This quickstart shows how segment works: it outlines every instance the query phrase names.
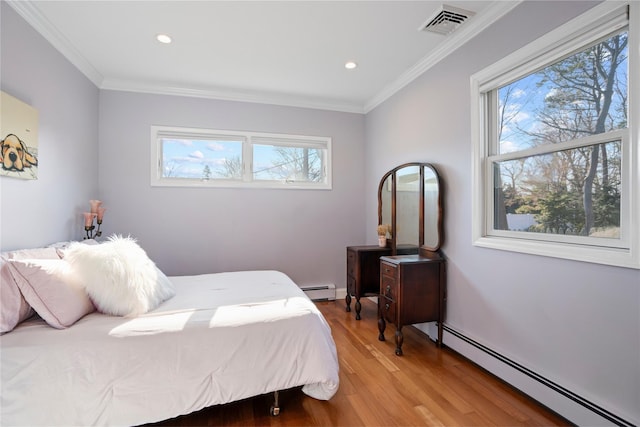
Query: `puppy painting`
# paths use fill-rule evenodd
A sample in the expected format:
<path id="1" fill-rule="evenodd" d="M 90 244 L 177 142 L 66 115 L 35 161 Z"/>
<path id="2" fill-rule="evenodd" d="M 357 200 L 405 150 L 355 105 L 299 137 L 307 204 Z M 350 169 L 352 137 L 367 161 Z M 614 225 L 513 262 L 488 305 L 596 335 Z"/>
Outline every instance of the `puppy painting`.
<path id="1" fill-rule="evenodd" d="M 34 108 L 4 92 L 0 92 L 1 97 L 0 122 L 0 165 L 0 176 L 34 180 L 38 178 L 38 112 Z"/>
<path id="2" fill-rule="evenodd" d="M 37 158 L 29 152 L 27 147 L 23 141 L 13 134 L 9 134 L 4 138 L 0 144 L 0 162 L 2 162 L 2 168 L 6 171 L 24 171 L 25 168 L 29 168 L 33 166 L 37 166 Z"/>

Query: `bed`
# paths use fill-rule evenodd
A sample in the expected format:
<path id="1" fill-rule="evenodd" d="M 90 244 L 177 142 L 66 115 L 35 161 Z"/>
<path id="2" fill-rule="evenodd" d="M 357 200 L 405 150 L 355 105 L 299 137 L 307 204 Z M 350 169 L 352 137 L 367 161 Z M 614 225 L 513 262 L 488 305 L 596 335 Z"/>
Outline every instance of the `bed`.
<path id="1" fill-rule="evenodd" d="M 279 271 L 242 271 L 190 276 L 169 277 L 176 290 L 175 295 L 147 313 L 134 317 L 118 317 L 94 312 L 85 316 L 66 329 L 54 329 L 37 316 L 28 319 L 0 337 L 1 359 L 1 403 L 0 424 L 5 425 L 136 425 L 168 419 L 207 407 L 272 392 L 302 386 L 302 392 L 316 399 L 329 400 L 339 387 L 337 354 L 329 326 L 318 309 L 288 276 Z"/>

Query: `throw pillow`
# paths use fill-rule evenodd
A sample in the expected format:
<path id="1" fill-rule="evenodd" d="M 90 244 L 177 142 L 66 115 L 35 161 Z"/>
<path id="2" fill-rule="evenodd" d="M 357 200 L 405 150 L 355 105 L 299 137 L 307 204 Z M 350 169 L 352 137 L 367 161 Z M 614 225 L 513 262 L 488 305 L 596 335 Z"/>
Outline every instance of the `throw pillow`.
<path id="1" fill-rule="evenodd" d="M 66 328 L 72 325 L 81 318 L 96 310 L 85 290 L 77 282 L 70 273 L 68 262 L 57 260 L 14 260 L 8 262 L 12 275 L 18 287 L 26 300 L 30 305 L 50 326 L 60 329 Z"/>
<path id="2" fill-rule="evenodd" d="M 161 303 L 175 295 L 175 289 L 172 283 L 156 266 L 134 239 L 129 237 L 113 236 L 104 243 L 92 246 L 79 243 L 72 243 L 64 252 L 64 258 L 71 266 L 74 273 L 80 280 L 98 310 L 107 314 L 131 317 L 144 313 L 155 308 Z"/>
<path id="3" fill-rule="evenodd" d="M 54 248 L 34 248 L 1 253 L 0 259 L 0 335 L 13 330 L 20 323 L 33 315 L 34 311 L 25 300 L 13 278 L 6 261 L 14 259 L 59 259 L 58 255 Z"/>

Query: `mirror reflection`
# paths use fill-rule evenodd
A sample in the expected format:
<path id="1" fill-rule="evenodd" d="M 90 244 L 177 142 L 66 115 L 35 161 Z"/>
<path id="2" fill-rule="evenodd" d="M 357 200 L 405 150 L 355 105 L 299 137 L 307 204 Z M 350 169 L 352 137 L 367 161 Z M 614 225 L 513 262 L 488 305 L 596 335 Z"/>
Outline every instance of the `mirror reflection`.
<path id="1" fill-rule="evenodd" d="M 419 224 L 420 182 L 420 167 L 416 165 L 404 167 L 396 171 L 396 245 L 406 245 L 419 246 Z"/>
<path id="2" fill-rule="evenodd" d="M 438 178 L 433 168 L 429 167 L 424 167 L 424 245 L 430 248 L 438 248 L 440 245 L 439 240 L 441 234 L 439 230 L 439 209 L 440 205 L 439 200 L 440 191 Z"/>
<path id="3" fill-rule="evenodd" d="M 389 174 L 382 180 L 381 187 L 379 203 L 379 217 L 379 224 L 392 224 L 392 181 L 393 175 Z"/>

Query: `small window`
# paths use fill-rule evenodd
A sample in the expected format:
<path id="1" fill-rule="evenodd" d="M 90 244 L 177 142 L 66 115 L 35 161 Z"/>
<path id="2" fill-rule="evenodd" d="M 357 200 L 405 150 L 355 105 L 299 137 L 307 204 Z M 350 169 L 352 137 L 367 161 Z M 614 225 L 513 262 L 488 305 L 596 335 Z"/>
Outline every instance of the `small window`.
<path id="1" fill-rule="evenodd" d="M 632 157 L 637 147 L 629 111 L 637 111 L 638 101 L 630 88 L 639 83 L 628 78 L 639 74 L 630 68 L 636 63 L 630 43 L 638 44 L 638 40 L 630 36 L 633 23 L 628 21 L 628 7 L 605 5 L 579 17 L 580 25 L 573 22 L 555 31 L 472 77 L 472 99 L 477 109 L 474 124 L 474 245 L 586 261 L 639 268 L 638 225 L 630 219 L 638 217 L 638 163 Z"/>
<path id="2" fill-rule="evenodd" d="M 238 187 L 281 188 L 331 189 L 330 160 L 331 139 L 327 137 L 318 137 L 294 135 L 223 131 L 200 129 L 152 126 L 151 131 L 151 186 Z"/>
<path id="3" fill-rule="evenodd" d="M 258 137 L 253 139 L 253 165 L 252 169 L 253 179 L 257 181 L 282 181 L 293 183 L 323 184 L 325 175 L 324 170 L 325 144 L 304 140 L 297 141 L 291 138 L 272 138 Z"/>

